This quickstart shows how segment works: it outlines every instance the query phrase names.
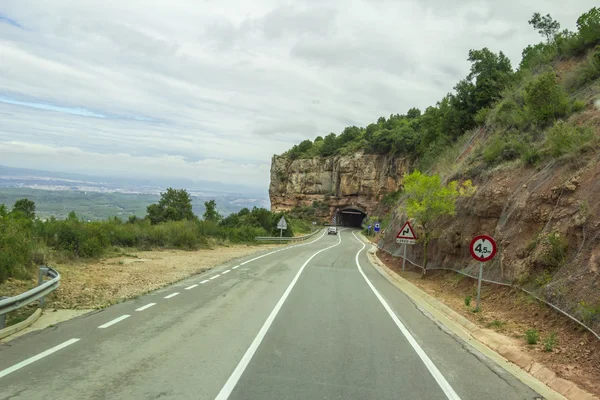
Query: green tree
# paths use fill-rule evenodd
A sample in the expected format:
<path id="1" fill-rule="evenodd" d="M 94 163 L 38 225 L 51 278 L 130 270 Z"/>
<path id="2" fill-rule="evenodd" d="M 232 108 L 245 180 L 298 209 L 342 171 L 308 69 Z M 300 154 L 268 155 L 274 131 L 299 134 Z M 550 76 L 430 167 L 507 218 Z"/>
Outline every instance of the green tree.
<path id="1" fill-rule="evenodd" d="M 421 116 L 421 112 L 420 109 L 416 108 L 412 107 L 414 108 L 409 109 L 406 115 L 407 118 L 410 119 L 415 119 Z"/>
<path id="2" fill-rule="evenodd" d="M 501 50 L 497 55 L 487 48 L 479 50 L 470 50 L 468 60 L 472 63 L 470 73 L 466 78 L 475 83 L 474 94 L 475 109 L 473 115 L 477 110 L 490 106 L 501 97 L 501 93 L 511 81 L 513 72 L 510 59 L 504 55 Z"/>
<path id="3" fill-rule="evenodd" d="M 551 42 L 555 35 L 560 29 L 560 22 L 556 21 L 548 14 L 542 17 L 540 13 L 534 13 L 532 17 L 528 22 L 540 34 L 545 37 L 546 37 L 547 43 L 551 43 Z"/>
<path id="4" fill-rule="evenodd" d="M 206 221 L 219 221 L 222 217 L 217 210 L 217 205 L 215 200 L 213 199 L 212 199 L 204 203 L 205 208 L 205 212 L 203 215 L 203 219 Z"/>
<path id="5" fill-rule="evenodd" d="M 312 148 L 313 144 L 310 140 L 303 140 L 298 146 L 300 153 L 304 155 L 305 154 Z"/>
<path id="6" fill-rule="evenodd" d="M 331 133 L 325 137 L 324 140 L 323 145 L 321 149 L 321 155 L 324 156 L 329 156 L 334 154 L 337 149 L 337 140 L 335 133 Z"/>
<path id="7" fill-rule="evenodd" d="M 184 189 L 177 190 L 169 187 L 166 192 L 161 193 L 161 198 L 157 204 L 153 204 L 147 207 L 147 214 L 152 224 L 157 224 L 162 222 L 171 221 L 191 220 L 195 217 L 192 210 L 192 204 L 190 194 Z"/>
<path id="8" fill-rule="evenodd" d="M 461 187 L 456 180 L 444 186 L 439 175 L 428 176 L 417 170 L 403 178 L 404 192 L 407 197 L 406 204 L 406 212 L 409 217 L 412 218 L 423 227 L 425 237 L 422 239 L 424 255 L 423 264 L 423 277 L 426 273 L 427 267 L 427 253 L 428 245 L 433 233 L 434 225 L 441 217 L 455 214 L 455 209 L 456 201 L 460 195 L 468 196 L 472 195 L 475 190 L 470 181 L 466 181 Z"/>
<path id="9" fill-rule="evenodd" d="M 594 7 L 588 12 L 583 14 L 579 17 L 577 21 L 577 25 L 581 39 L 583 40 L 584 45 L 594 44 L 600 41 L 600 8 Z"/>
<path id="10" fill-rule="evenodd" d="M 12 212 L 19 213 L 29 219 L 35 219 L 35 211 L 36 207 L 34 202 L 25 198 L 16 201 L 13 208 Z"/>

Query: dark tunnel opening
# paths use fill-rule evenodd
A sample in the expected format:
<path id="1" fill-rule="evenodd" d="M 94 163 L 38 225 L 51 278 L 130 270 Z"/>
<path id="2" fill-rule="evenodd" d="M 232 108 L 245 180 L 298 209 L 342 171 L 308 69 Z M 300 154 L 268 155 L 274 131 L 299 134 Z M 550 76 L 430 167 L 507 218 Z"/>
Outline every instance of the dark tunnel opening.
<path id="1" fill-rule="evenodd" d="M 367 214 L 360 210 L 352 208 L 349 208 L 338 211 L 338 221 L 337 225 L 339 226 L 360 228 L 364 219 L 367 217 Z"/>

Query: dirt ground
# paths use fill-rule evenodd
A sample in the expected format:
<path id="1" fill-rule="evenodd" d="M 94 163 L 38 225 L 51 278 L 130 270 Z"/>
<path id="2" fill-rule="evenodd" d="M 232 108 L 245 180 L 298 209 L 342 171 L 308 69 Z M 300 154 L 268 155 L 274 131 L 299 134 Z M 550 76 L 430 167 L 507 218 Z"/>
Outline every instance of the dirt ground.
<path id="1" fill-rule="evenodd" d="M 429 272 L 425 279 L 420 279 L 420 273 L 401 271 L 401 259 L 393 257 L 379 250 L 378 256 L 387 266 L 429 294 L 437 298 L 482 328 L 493 329 L 505 335 L 519 340 L 523 350 L 536 361 L 545 365 L 551 369 L 560 377 L 573 382 L 582 388 L 596 395 L 600 395 L 600 341 L 590 333 L 572 321 L 519 290 L 483 283 L 481 295 L 481 312 L 474 313 L 477 281 L 452 272 L 444 271 Z M 525 332 L 529 329 L 536 329 L 539 333 L 540 339 L 536 345 L 528 345 L 525 339 Z M 548 339 L 555 332 L 556 341 L 551 352 L 544 351 L 544 341 Z M 472 298 L 470 306 L 465 306 L 465 300 L 470 294 Z"/>
<path id="2" fill-rule="evenodd" d="M 160 251 L 134 251 L 117 256 L 96 261 L 77 262 L 53 266 L 62 274 L 60 286 L 47 300 L 47 308 L 64 309 L 88 309 L 101 308 L 129 298 L 135 297 L 240 257 L 246 256 L 260 250 L 267 250 L 281 245 L 232 245 L 228 247 L 220 247 L 195 251 L 168 250 Z M 36 286 L 37 280 L 25 281 L 9 280 L 0 286 L 0 295 L 13 296 Z M 32 310 L 24 310 L 25 313 Z"/>

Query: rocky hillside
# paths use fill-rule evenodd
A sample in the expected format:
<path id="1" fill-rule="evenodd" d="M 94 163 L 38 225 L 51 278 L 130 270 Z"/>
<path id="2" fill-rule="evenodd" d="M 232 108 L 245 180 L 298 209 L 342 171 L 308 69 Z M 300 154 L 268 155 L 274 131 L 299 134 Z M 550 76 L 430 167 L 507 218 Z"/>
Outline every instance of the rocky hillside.
<path id="1" fill-rule="evenodd" d="M 329 210 L 329 214 L 323 217 L 331 217 L 336 208 L 354 206 L 363 210 L 370 215 L 384 195 L 397 190 L 401 187 L 402 174 L 408 170 L 408 163 L 406 158 L 390 155 L 356 153 L 348 156 L 337 155 L 333 156 L 302 159 L 293 159 L 287 155 L 273 157 L 271 167 L 271 178 L 269 191 L 272 211 L 276 212 L 289 210 L 295 207 L 304 207 L 309 206 L 315 201 L 325 201 Z"/>
<path id="2" fill-rule="evenodd" d="M 478 263 L 471 259 L 469 252 L 470 239 L 479 234 L 489 234 L 497 241 L 499 249 L 498 256 L 491 262 L 485 265 L 484 278 L 523 287 L 573 315 L 600 333 L 600 201 L 600 152 L 590 150 L 534 166 L 529 166 L 519 162 L 506 163 L 490 170 L 474 170 L 476 147 L 463 164 L 457 165 L 449 179 L 472 179 L 477 191 L 473 197 L 458 199 L 456 215 L 439 220 L 428 249 L 428 268 L 445 268 L 458 269 L 473 275 L 477 275 Z M 391 254 L 400 255 L 402 247 L 395 243 L 395 235 L 407 219 L 401 200 L 385 233 L 381 238 L 379 245 Z M 578 120 L 587 119 L 586 123 L 594 123 L 596 136 L 600 138 L 600 110 L 591 106 Z M 407 248 L 407 258 L 422 266 L 423 247 L 418 244 Z"/>

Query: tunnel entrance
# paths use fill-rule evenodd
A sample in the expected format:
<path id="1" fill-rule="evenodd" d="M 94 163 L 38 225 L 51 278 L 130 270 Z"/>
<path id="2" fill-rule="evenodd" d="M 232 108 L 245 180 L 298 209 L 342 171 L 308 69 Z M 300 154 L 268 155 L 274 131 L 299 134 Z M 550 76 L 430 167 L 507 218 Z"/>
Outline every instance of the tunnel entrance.
<path id="1" fill-rule="evenodd" d="M 337 225 L 347 227 L 355 227 L 360 228 L 364 219 L 368 216 L 365 212 L 360 209 L 356 208 L 346 208 L 338 211 Z"/>

